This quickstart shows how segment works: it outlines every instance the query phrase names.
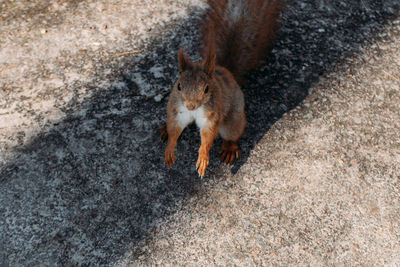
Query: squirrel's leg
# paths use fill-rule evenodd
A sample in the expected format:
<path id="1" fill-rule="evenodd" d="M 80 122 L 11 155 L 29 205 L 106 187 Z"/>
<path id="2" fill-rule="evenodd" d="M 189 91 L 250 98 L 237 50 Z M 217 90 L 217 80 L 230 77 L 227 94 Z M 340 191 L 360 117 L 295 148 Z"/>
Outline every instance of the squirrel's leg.
<path id="1" fill-rule="evenodd" d="M 216 125 L 212 126 L 201 129 L 201 145 L 199 149 L 199 154 L 198 159 L 196 165 L 198 173 L 202 178 L 205 174 L 205 171 L 208 166 L 209 162 L 209 153 L 213 143 L 218 133 L 218 130 Z"/>
<path id="2" fill-rule="evenodd" d="M 220 158 L 221 161 L 227 164 L 232 164 L 241 155 L 238 143 L 239 139 L 243 133 L 246 125 L 246 119 L 244 111 L 232 115 L 229 120 L 225 121 L 220 130 L 220 134 L 223 140 L 223 142 L 218 152 L 222 154 Z"/>
<path id="3" fill-rule="evenodd" d="M 176 124 L 172 123 L 167 123 L 166 127 L 166 131 L 168 136 L 168 141 L 167 145 L 165 149 L 165 161 L 167 166 L 170 167 L 173 165 L 176 159 L 174 152 L 177 142 L 178 139 L 183 130 L 183 129 Z"/>

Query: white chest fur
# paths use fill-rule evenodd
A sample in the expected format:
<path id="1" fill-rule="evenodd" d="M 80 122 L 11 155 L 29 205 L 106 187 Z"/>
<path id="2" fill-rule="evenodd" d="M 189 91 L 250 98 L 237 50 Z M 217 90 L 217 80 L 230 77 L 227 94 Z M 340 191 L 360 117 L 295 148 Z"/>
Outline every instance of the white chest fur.
<path id="1" fill-rule="evenodd" d="M 183 129 L 189 124 L 195 121 L 198 127 L 201 129 L 206 126 L 207 122 L 208 124 L 208 120 L 205 114 L 204 107 L 202 106 L 194 110 L 189 110 L 183 105 L 178 106 L 178 111 L 177 118 L 179 126 Z"/>

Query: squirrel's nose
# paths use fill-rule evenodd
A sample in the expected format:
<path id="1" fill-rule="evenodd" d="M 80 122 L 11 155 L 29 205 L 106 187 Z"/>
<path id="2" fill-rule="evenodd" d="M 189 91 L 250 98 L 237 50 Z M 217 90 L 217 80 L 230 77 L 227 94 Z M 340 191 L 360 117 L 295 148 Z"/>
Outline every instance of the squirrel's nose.
<path id="1" fill-rule="evenodd" d="M 193 110 L 195 107 L 195 105 L 191 103 L 187 103 L 186 106 L 188 110 Z"/>

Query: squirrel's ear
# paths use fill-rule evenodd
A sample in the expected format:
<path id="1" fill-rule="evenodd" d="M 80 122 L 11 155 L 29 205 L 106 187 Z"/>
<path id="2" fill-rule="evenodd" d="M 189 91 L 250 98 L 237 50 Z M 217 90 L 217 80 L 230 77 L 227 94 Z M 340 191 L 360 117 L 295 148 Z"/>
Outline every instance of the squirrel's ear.
<path id="1" fill-rule="evenodd" d="M 182 46 L 179 50 L 178 59 L 178 64 L 179 72 L 181 73 L 190 68 L 192 64 L 191 60 L 189 58 L 184 52 Z"/>
<path id="2" fill-rule="evenodd" d="M 204 61 L 204 71 L 209 77 L 213 77 L 214 76 L 215 66 L 216 56 L 215 51 L 214 40 L 211 38 L 209 45 L 207 49 L 207 53 L 206 57 Z"/>

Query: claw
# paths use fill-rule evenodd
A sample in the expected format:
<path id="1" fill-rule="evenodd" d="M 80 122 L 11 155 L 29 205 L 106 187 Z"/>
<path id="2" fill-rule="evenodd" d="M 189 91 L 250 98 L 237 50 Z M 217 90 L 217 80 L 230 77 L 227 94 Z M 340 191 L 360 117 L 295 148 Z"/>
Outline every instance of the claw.
<path id="1" fill-rule="evenodd" d="M 208 158 L 204 158 L 199 156 L 199 158 L 196 164 L 196 168 L 199 175 L 199 176 L 204 177 L 206 169 L 207 169 L 209 163 L 209 159 Z"/>
<path id="2" fill-rule="evenodd" d="M 174 154 L 174 151 L 172 151 L 166 150 L 165 153 L 165 161 L 168 168 L 172 167 L 174 163 L 176 160 L 176 158 Z"/>
<path id="3" fill-rule="evenodd" d="M 224 139 L 224 141 L 218 152 L 222 153 L 221 157 L 220 158 L 221 161 L 227 164 L 231 164 L 231 166 L 234 162 L 236 158 L 237 160 L 240 156 L 240 151 L 238 147 L 237 142 L 229 141 L 225 141 Z"/>
<path id="4" fill-rule="evenodd" d="M 232 153 L 230 153 L 230 157 L 229 164 L 231 164 L 232 165 L 235 158 L 235 153 L 230 152 Z"/>

